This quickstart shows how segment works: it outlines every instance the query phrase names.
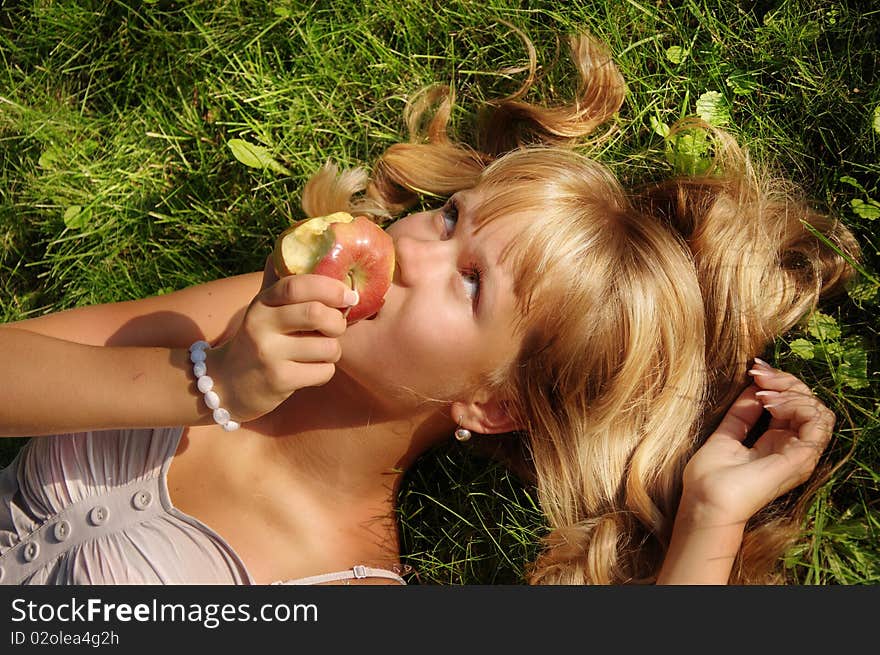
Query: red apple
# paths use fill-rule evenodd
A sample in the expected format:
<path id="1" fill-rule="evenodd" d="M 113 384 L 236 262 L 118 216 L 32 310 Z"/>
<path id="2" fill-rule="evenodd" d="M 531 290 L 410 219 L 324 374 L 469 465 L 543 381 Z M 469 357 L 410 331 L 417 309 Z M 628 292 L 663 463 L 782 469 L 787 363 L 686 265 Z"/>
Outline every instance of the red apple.
<path id="1" fill-rule="evenodd" d="M 348 324 L 376 314 L 384 303 L 384 297 L 390 287 L 395 266 L 395 254 L 392 236 L 365 216 L 353 217 L 344 211 L 299 221 L 283 232 L 276 240 L 273 252 L 274 269 L 279 277 L 305 273 L 324 275 L 343 281 L 359 293 L 359 303 L 345 311 Z"/>

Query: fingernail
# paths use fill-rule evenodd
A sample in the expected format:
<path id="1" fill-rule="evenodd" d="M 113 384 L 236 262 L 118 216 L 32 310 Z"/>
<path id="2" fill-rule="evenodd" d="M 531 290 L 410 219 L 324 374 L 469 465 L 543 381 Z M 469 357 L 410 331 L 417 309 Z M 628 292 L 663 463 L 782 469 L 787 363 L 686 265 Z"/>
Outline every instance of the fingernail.
<path id="1" fill-rule="evenodd" d="M 755 396 L 763 398 L 768 397 L 777 397 L 780 395 L 780 391 L 769 390 L 763 390 L 755 392 Z"/>
<path id="2" fill-rule="evenodd" d="M 755 356 L 754 360 L 755 364 L 761 367 L 771 369 L 774 367 L 771 367 L 768 363 L 761 359 Z"/>
<path id="3" fill-rule="evenodd" d="M 359 295 L 357 291 L 353 289 L 346 289 L 344 296 L 344 303 L 349 306 L 353 306 L 358 304 L 359 300 Z"/>
<path id="4" fill-rule="evenodd" d="M 772 372 L 770 371 L 755 369 L 750 369 L 747 373 L 756 376 L 767 376 L 772 375 Z"/>

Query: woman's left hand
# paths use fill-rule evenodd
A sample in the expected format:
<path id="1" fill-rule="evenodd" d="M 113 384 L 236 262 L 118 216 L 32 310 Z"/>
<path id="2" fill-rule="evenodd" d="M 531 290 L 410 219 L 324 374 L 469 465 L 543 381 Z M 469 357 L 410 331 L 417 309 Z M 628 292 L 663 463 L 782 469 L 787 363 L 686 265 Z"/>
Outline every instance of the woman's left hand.
<path id="1" fill-rule="evenodd" d="M 796 377 L 757 360 L 754 368 L 749 371 L 754 380 L 740 395 L 725 415 L 719 426 L 689 461 L 684 472 L 682 501 L 700 508 L 700 514 L 730 524 L 743 524 L 753 515 L 777 497 L 803 483 L 810 477 L 831 437 L 836 416 Z M 750 448 L 743 444 L 748 432 L 755 424 L 765 407 L 772 417 L 768 428 Z"/>

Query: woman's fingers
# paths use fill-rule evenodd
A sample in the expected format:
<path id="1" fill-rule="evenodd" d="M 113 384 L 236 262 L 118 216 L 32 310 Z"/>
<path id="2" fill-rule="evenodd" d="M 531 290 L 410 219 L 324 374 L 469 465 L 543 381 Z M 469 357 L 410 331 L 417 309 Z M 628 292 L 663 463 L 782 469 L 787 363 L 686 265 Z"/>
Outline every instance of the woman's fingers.
<path id="1" fill-rule="evenodd" d="M 294 276 L 289 276 L 275 282 L 261 292 L 252 304 L 245 318 L 245 323 L 256 331 L 263 332 L 267 329 L 276 333 L 289 334 L 296 332 L 318 332 L 328 337 L 340 337 L 345 331 L 348 324 L 340 307 L 347 307 L 352 298 L 346 296 L 351 290 L 339 281 L 325 276 L 305 274 Z M 269 275 L 268 267 L 265 274 Z"/>
<path id="2" fill-rule="evenodd" d="M 266 384 L 275 393 L 285 396 L 302 387 L 313 386 L 326 383 L 334 374 L 336 364 L 341 359 L 342 349 L 339 339 L 326 337 L 313 333 L 299 333 L 291 335 L 276 335 L 270 340 L 263 343 L 264 353 L 261 365 L 262 374 Z"/>
<path id="3" fill-rule="evenodd" d="M 753 378 L 753 382 L 764 389 L 779 391 L 798 391 L 807 395 L 812 395 L 812 391 L 802 380 L 791 374 L 772 367 L 756 357 L 755 364 L 748 372 Z"/>
<path id="4" fill-rule="evenodd" d="M 791 374 L 772 367 L 761 359 L 755 357 L 755 366 L 747 372 L 752 376 L 755 383 L 768 392 L 796 391 L 808 396 L 812 396 L 812 391 L 802 380 Z M 787 424 L 784 419 L 773 416 L 770 422 L 769 428 L 786 428 Z M 761 391 L 757 395 L 761 397 Z"/>
<path id="5" fill-rule="evenodd" d="M 752 451 L 755 455 L 762 478 L 775 485 L 774 498 L 805 482 L 812 474 L 831 438 L 836 417 L 821 401 L 811 395 L 807 395 L 796 389 L 779 392 L 769 392 L 760 396 L 766 408 L 778 422 L 788 425 L 787 429 L 769 428 L 753 445 Z"/>
<path id="6" fill-rule="evenodd" d="M 288 334 L 298 332 L 318 332 L 328 337 L 339 337 L 346 331 L 347 325 L 346 319 L 340 310 L 317 301 L 311 301 L 273 308 L 272 313 L 272 319 L 276 330 L 281 333 Z"/>
<path id="7" fill-rule="evenodd" d="M 249 304 L 241 325 L 234 337 L 213 355 L 212 370 L 221 370 L 223 383 L 223 397 L 228 409 L 248 421 L 271 411 L 296 391 L 304 387 L 323 385 L 332 378 L 342 355 L 340 339 L 348 325 L 341 309 L 358 303 L 357 293 L 338 280 L 326 276 L 307 274 L 276 278 L 271 259 L 267 259 L 264 267 L 262 288 Z"/>
<path id="8" fill-rule="evenodd" d="M 754 448 L 760 455 L 767 474 L 779 480 L 779 492 L 783 493 L 806 481 L 810 477 L 832 436 L 836 416 L 823 403 L 812 395 L 808 396 L 799 391 L 784 391 L 764 395 L 766 409 L 777 419 L 790 426 L 785 430 L 769 430 L 755 443 Z"/>
<path id="9" fill-rule="evenodd" d="M 759 393 L 764 406 L 771 414 L 775 418 L 787 421 L 791 431 L 797 434 L 797 438 L 803 442 L 824 447 L 830 439 L 836 418 L 833 412 L 824 405 L 819 399 L 812 395 L 808 396 L 799 391 L 783 391 L 774 393 Z"/>
<path id="10" fill-rule="evenodd" d="M 312 363 L 305 366 L 299 365 L 294 368 L 292 367 L 289 375 L 292 381 L 288 383 L 288 386 L 295 385 L 297 389 L 306 387 L 321 386 L 330 381 L 335 373 L 336 368 L 334 363 L 318 362 L 320 363 Z"/>
<path id="11" fill-rule="evenodd" d="M 762 412 L 762 404 L 755 394 L 759 389 L 754 385 L 749 385 L 737 398 L 728 410 L 717 428 L 710 437 L 714 439 L 727 438 L 742 442 L 747 436 L 749 431 L 756 423 Z"/>
<path id="12" fill-rule="evenodd" d="M 684 485 L 687 493 L 727 516 L 745 520 L 774 499 L 809 479 L 832 435 L 835 415 L 799 380 L 789 374 L 762 366 L 754 384 L 747 387 L 730 407 L 719 426 L 689 461 L 684 473 Z M 771 414 L 770 426 L 764 430 L 750 448 L 741 443 L 755 425 L 764 408 Z"/>
<path id="13" fill-rule="evenodd" d="M 265 261 L 261 286 L 261 291 L 263 291 L 276 283 L 279 279 L 274 269 L 273 258 L 271 254 L 270 254 Z"/>
<path id="14" fill-rule="evenodd" d="M 809 479 L 819 461 L 824 448 L 817 444 L 804 442 L 789 433 L 785 435 L 772 433 L 781 433 L 787 431 L 769 431 L 761 438 L 775 436 L 778 443 L 768 448 L 769 453 L 759 458 L 753 465 L 757 465 L 762 479 L 769 483 L 773 483 L 775 487 L 770 499 L 771 500 L 803 483 Z M 756 443 L 756 449 L 760 447 Z"/>
<path id="15" fill-rule="evenodd" d="M 323 275 L 304 274 L 287 276 L 278 280 L 258 295 L 264 304 L 271 307 L 275 307 L 313 301 L 318 301 L 330 307 L 346 308 L 357 303 L 357 293 L 341 281 Z"/>
<path id="16" fill-rule="evenodd" d="M 342 349 L 338 339 L 321 336 L 316 336 L 304 334 L 297 334 L 284 337 L 286 343 L 278 349 L 279 356 L 294 362 L 310 363 L 325 362 L 334 364 L 340 360 L 342 353 Z"/>

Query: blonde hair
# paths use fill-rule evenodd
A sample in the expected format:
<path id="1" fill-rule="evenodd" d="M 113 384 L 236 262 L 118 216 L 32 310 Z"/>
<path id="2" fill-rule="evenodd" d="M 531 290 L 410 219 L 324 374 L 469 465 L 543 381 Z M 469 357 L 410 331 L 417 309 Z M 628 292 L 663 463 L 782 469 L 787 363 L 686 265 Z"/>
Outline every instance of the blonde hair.
<path id="1" fill-rule="evenodd" d="M 511 401 L 510 410 L 524 428 L 512 438 L 521 447 L 550 529 L 542 552 L 527 572 L 530 583 L 643 583 L 655 580 L 670 539 L 685 464 L 747 383 L 746 364 L 814 307 L 822 295 L 838 291 L 853 271 L 824 240 L 854 259 L 860 251 L 850 232 L 843 225 L 807 207 L 790 184 L 759 172 L 730 135 L 712 128 L 716 147 L 716 168 L 700 176 L 680 177 L 627 192 L 606 167 L 571 150 L 617 112 L 626 93 L 623 78 L 603 47 L 586 34 L 571 38 L 572 54 L 583 82 L 573 103 L 549 109 L 521 101 L 522 93 L 491 105 L 475 148 L 451 141 L 446 133 L 453 100 L 450 90 L 437 86 L 419 96 L 407 114 L 412 142 L 390 146 L 375 166 L 371 180 L 341 176 L 327 166 L 307 184 L 305 208 L 312 215 L 347 208 L 354 192 L 366 189 L 359 209 L 384 217 L 416 204 L 420 194 L 446 195 L 475 186 L 482 191 L 476 219 L 480 225 L 505 215 L 522 219 L 522 235 L 506 252 L 514 272 L 522 342 L 517 358 L 502 370 L 489 372 L 481 383 Z M 775 568 L 781 554 L 796 535 L 803 503 L 782 511 L 775 505 L 750 523 L 730 581 L 734 583 L 779 581 Z M 430 107 L 437 108 L 424 130 L 420 128 Z"/>

